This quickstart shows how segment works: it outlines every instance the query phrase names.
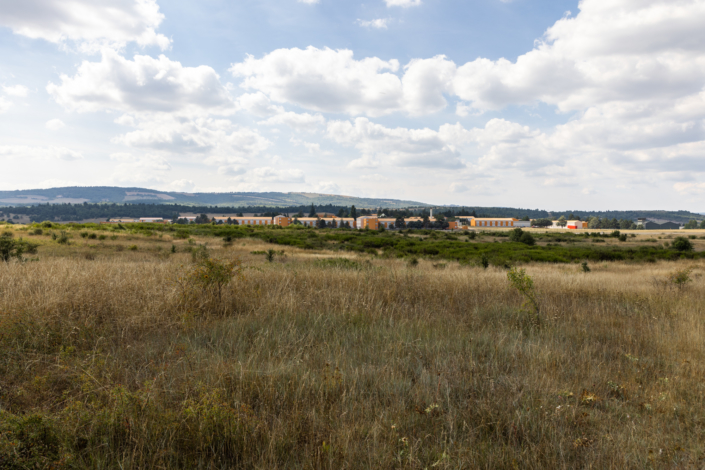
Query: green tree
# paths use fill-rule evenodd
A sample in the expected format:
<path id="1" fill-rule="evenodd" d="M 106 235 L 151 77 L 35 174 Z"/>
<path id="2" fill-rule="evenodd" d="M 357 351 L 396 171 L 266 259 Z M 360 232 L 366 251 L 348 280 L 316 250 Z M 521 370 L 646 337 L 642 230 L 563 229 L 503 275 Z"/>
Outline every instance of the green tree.
<path id="1" fill-rule="evenodd" d="M 705 229 L 705 219 L 701 222 L 700 227 L 701 229 Z"/>
<path id="2" fill-rule="evenodd" d="M 352 204 L 350 211 L 350 217 L 356 220 L 358 216 L 357 213 L 356 207 L 353 205 Z"/>
<path id="3" fill-rule="evenodd" d="M 601 226 L 600 219 L 596 217 L 591 217 L 588 223 L 588 228 L 593 229 L 597 229 L 601 228 Z"/>
<path id="4" fill-rule="evenodd" d="M 310 212 L 309 213 L 308 217 L 316 217 L 317 215 L 314 204 L 311 204 Z"/>
<path id="5" fill-rule="evenodd" d="M 520 242 L 521 238 L 524 233 L 522 229 L 520 228 L 516 228 L 509 232 L 510 233 L 509 237 L 510 241 L 515 242 Z"/>
<path id="6" fill-rule="evenodd" d="M 210 220 L 207 215 L 203 213 L 196 217 L 194 222 L 197 224 L 207 224 L 211 221 Z"/>
<path id="7" fill-rule="evenodd" d="M 698 224 L 697 220 L 693 219 L 692 219 L 687 223 L 685 224 L 684 228 L 687 229 L 696 229 L 698 228 Z"/>
<path id="8" fill-rule="evenodd" d="M 557 225 L 561 227 L 565 227 L 567 225 L 567 221 L 565 217 L 566 216 L 562 216 L 558 219 L 557 224 Z"/>
<path id="9" fill-rule="evenodd" d="M 33 254 L 37 253 L 37 245 L 24 241 L 20 238 L 19 240 L 14 240 L 12 232 L 4 232 L 0 237 L 0 261 L 7 262 L 14 258 L 22 262 L 24 253 Z"/>

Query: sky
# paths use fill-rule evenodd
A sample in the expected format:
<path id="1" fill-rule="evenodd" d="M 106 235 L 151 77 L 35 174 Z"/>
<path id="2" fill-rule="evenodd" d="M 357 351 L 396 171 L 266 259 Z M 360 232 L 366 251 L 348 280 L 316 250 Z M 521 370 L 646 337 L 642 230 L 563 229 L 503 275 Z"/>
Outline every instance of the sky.
<path id="1" fill-rule="evenodd" d="M 123 186 L 185 192 L 292 191 L 412 200 L 435 204 L 524 207 L 558 210 L 682 209 L 705 213 L 705 0 L 133 0 L 0 0 L 0 190 L 77 186 Z"/>

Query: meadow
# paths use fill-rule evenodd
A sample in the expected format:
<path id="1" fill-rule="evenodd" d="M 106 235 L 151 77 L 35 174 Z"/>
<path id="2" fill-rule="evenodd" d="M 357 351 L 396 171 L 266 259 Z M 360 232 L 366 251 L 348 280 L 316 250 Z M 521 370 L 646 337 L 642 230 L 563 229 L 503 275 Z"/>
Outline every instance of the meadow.
<path id="1" fill-rule="evenodd" d="M 506 234 L 455 235 L 455 240 L 442 233 L 353 233 L 208 227 L 188 228 L 77 226 L 0 227 L 39 246 L 37 252 L 25 255 L 25 261 L 0 262 L 0 468 L 206 468 L 309 469 L 406 468 L 410 469 L 531 468 L 702 468 L 705 464 L 705 362 L 705 295 L 702 233 L 693 232 L 695 251 L 680 253 L 668 246 L 675 236 L 639 234 L 622 242 L 618 237 L 535 233 L 535 247 L 507 241 Z M 534 309 L 508 279 L 508 267 L 522 268 L 533 282 Z M 414 251 L 403 246 L 426 248 L 441 244 L 487 255 L 487 268 L 479 257 Z M 574 253 L 556 261 L 517 257 L 516 252 L 532 249 L 539 253 Z M 624 260 L 608 261 L 593 253 L 622 253 Z M 309 240 L 310 247 L 281 241 Z M 642 252 L 652 250 L 645 258 L 623 254 Z"/>

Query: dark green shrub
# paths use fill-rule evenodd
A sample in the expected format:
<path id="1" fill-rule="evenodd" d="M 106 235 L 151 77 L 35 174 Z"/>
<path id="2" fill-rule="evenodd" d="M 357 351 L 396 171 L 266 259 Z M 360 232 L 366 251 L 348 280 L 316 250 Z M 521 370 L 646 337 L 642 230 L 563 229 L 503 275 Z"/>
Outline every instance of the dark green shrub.
<path id="1" fill-rule="evenodd" d="M 488 257 L 484 254 L 483 254 L 480 261 L 481 265 L 484 269 L 487 269 L 489 266 L 489 261 Z"/>
<path id="2" fill-rule="evenodd" d="M 671 245 L 673 249 L 677 251 L 684 252 L 688 252 L 693 251 L 693 246 L 692 242 L 688 239 L 684 237 L 680 236 L 681 237 L 676 237 L 673 241 Z"/>
<path id="3" fill-rule="evenodd" d="M 0 237 L 0 261 L 8 262 L 13 258 L 22 261 L 24 253 L 33 254 L 37 253 L 37 245 L 32 243 L 26 242 L 21 239 L 15 240 L 11 232 L 4 232 Z"/>
<path id="4" fill-rule="evenodd" d="M 531 234 L 527 232 L 523 233 L 520 239 L 520 242 L 525 244 L 531 246 L 535 245 L 535 240 Z"/>

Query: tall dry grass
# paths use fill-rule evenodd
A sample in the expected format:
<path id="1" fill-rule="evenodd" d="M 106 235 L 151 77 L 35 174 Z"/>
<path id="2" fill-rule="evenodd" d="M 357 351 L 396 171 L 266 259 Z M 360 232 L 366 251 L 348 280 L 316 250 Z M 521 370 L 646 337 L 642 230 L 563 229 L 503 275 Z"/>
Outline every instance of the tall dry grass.
<path id="1" fill-rule="evenodd" d="M 0 422 L 0 467 L 38 462 L 40 466 L 105 468 L 702 468 L 705 464 L 703 382 L 705 290 L 702 265 L 692 265 L 694 282 L 682 290 L 667 285 L 666 276 L 687 264 L 602 264 L 583 274 L 577 266 L 527 266 L 539 294 L 541 322 L 520 308 L 521 298 L 510 289 L 505 270 L 422 264 L 414 268 L 393 260 L 335 266 L 293 253 L 281 262 L 269 263 L 244 251 L 245 276 L 229 285 L 218 305 L 185 297 L 178 281 L 191 266 L 187 254 L 168 257 L 121 253 L 96 259 L 56 257 L 32 263 L 0 264 Z"/>

